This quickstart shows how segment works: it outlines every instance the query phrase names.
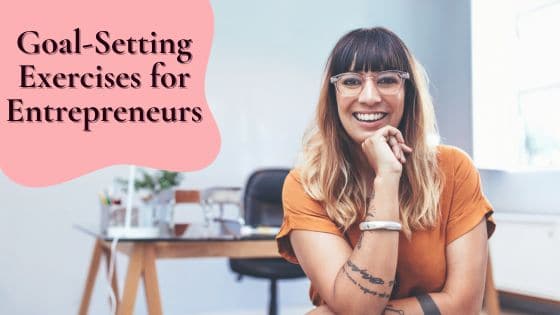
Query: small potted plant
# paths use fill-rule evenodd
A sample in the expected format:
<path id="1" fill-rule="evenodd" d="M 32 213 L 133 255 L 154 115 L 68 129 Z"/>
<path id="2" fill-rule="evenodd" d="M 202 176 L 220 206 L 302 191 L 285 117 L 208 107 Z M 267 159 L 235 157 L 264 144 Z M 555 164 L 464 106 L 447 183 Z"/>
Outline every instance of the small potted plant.
<path id="1" fill-rule="evenodd" d="M 165 225 L 166 226 L 171 223 L 173 215 L 172 211 L 174 198 L 174 192 L 173 188 L 181 184 L 183 176 L 181 173 L 162 170 L 158 170 L 151 173 L 143 169 L 140 169 L 140 173 L 134 181 L 134 186 L 137 193 L 141 200 L 149 207 L 153 210 L 153 214 L 155 218 L 156 223 L 161 226 Z M 116 181 L 124 187 L 128 186 L 128 180 L 120 178 Z"/>
<path id="2" fill-rule="evenodd" d="M 137 191 L 142 192 L 142 199 L 146 202 L 156 201 L 163 202 L 169 202 L 173 197 L 173 192 L 172 188 L 179 185 L 183 177 L 181 173 L 163 170 L 159 170 L 152 174 L 141 168 L 140 173 L 140 178 L 135 179 L 134 187 Z M 128 185 L 128 180 L 120 178 L 117 181 L 124 186 Z"/>

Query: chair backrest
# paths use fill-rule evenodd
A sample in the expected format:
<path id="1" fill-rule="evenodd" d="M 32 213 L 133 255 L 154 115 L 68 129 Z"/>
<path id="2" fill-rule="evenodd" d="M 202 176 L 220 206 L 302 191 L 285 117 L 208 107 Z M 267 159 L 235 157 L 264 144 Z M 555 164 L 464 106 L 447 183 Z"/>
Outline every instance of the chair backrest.
<path id="1" fill-rule="evenodd" d="M 251 174 L 246 184 L 244 192 L 243 205 L 245 224 L 253 226 L 263 225 L 264 226 L 280 226 L 283 218 L 282 197 L 282 190 L 285 179 L 290 170 L 288 169 L 264 169 L 258 170 Z"/>

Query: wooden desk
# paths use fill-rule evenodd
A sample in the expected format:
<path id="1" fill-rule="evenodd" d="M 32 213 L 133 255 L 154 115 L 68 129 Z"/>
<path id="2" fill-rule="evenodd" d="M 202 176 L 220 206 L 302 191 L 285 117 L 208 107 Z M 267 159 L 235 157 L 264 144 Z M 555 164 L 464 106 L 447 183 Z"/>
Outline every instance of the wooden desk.
<path id="1" fill-rule="evenodd" d="M 214 257 L 249 258 L 279 257 L 276 243 L 274 239 L 256 240 L 199 240 L 175 239 L 170 241 L 152 240 L 145 241 L 141 240 L 134 241 L 124 240 L 120 241 L 117 246 L 117 251 L 127 254 L 130 257 L 122 295 L 119 296 L 117 276 L 115 271 L 111 280 L 113 289 L 117 296 L 117 315 L 132 315 L 140 278 L 143 278 L 149 315 L 163 315 L 157 277 L 156 260 L 163 258 Z M 79 311 L 79 315 L 86 315 L 89 305 L 101 258 L 103 255 L 109 267 L 111 241 L 103 239 L 98 237 L 96 240 Z"/>

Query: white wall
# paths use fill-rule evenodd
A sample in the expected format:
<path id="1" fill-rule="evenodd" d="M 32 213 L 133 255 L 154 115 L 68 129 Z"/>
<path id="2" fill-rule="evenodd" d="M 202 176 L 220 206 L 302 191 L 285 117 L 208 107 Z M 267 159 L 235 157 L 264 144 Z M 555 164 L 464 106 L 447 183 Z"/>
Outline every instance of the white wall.
<path id="1" fill-rule="evenodd" d="M 385 1 L 259 1 L 223 1 L 212 1 L 215 15 L 215 36 L 207 78 L 208 100 L 222 133 L 222 147 L 219 156 L 211 166 L 201 171 L 185 174 L 184 187 L 205 187 L 213 185 L 242 185 L 250 172 L 256 168 L 267 166 L 291 166 L 299 149 L 303 132 L 313 113 L 325 60 L 336 40 L 347 31 L 356 27 L 382 25 L 396 31 L 425 65 L 432 79 L 441 129 L 444 140 L 470 151 L 470 70 L 468 1 L 417 1 L 413 0 Z M 0 178 L 0 314 L 71 314 L 77 311 L 94 240 L 71 228 L 74 223 L 95 226 L 98 221 L 97 192 L 116 176 L 126 176 L 126 166 L 113 166 L 53 187 L 34 189 L 17 186 L 2 174 Z M 265 310 L 267 299 L 267 281 L 246 279 L 240 283 L 235 282 L 225 259 L 160 261 L 157 266 L 165 314 L 227 313 L 242 310 Z M 285 308 L 308 307 L 307 280 L 280 283 L 280 305 Z M 104 288 L 98 281 L 89 314 L 108 314 Z M 145 314 L 143 294 L 139 291 L 136 314 Z M 119 259 L 119 271 L 122 278 L 126 260 L 122 255 Z M 192 148 L 185 144 L 185 154 L 200 148 Z"/>

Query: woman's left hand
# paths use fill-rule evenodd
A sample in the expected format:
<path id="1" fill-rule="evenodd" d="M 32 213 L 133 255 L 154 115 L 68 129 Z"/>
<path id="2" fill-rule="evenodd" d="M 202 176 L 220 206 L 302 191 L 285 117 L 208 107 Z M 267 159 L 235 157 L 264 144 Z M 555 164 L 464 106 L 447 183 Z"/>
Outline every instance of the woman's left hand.
<path id="1" fill-rule="evenodd" d="M 388 139 L 388 144 L 390 145 L 391 149 L 395 155 L 396 158 L 403 164 L 406 162 L 405 153 L 409 154 L 413 151 L 410 147 L 403 143 L 399 143 L 396 137 L 391 135 Z"/>
<path id="2" fill-rule="evenodd" d="M 404 143 L 404 139 L 401 133 L 397 128 L 387 125 L 375 131 L 362 142 L 362 149 L 370 165 L 373 169 L 376 175 L 376 176 L 390 174 L 390 175 L 395 174 L 400 177 L 402 170 L 402 164 L 406 163 L 405 153 L 411 153 L 413 150 Z"/>

